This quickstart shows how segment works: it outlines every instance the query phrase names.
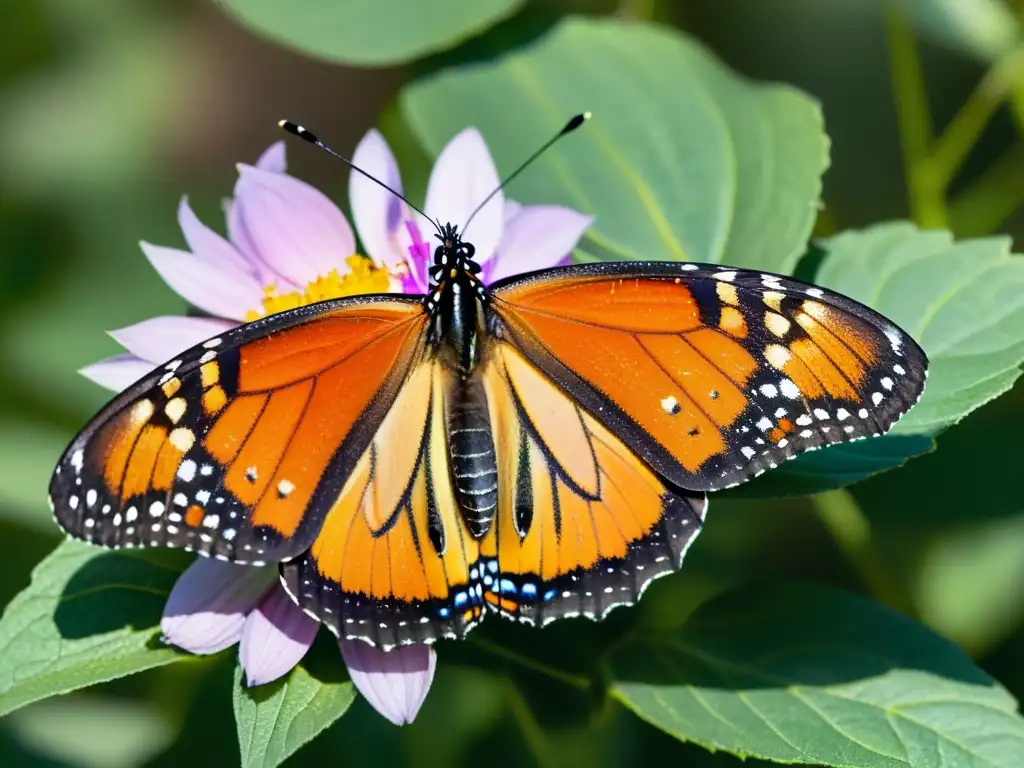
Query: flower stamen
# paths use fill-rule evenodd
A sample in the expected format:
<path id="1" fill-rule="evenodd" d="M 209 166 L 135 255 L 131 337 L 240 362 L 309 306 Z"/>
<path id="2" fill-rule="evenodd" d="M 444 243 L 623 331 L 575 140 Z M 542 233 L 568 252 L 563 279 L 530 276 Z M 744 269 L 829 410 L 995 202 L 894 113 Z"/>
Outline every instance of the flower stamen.
<path id="1" fill-rule="evenodd" d="M 371 259 L 358 254 L 354 254 L 345 260 L 350 271 L 341 275 L 336 268 L 325 275 L 319 276 L 299 291 L 279 293 L 275 285 L 270 285 L 265 288 L 261 309 L 250 310 L 244 319 L 249 322 L 269 315 L 326 300 L 356 295 L 388 292 L 390 283 L 390 276 L 386 268 L 376 266 Z"/>

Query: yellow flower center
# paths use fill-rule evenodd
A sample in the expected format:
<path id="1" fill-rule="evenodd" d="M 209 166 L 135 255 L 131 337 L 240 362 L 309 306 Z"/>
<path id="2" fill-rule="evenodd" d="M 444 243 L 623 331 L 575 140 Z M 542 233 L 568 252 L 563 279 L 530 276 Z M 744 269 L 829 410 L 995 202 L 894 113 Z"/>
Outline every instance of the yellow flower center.
<path id="1" fill-rule="evenodd" d="M 279 293 L 274 285 L 265 287 L 262 308 L 248 312 L 245 319 L 248 322 L 269 315 L 321 301 L 355 295 L 387 292 L 389 287 L 389 274 L 386 268 L 376 266 L 371 259 L 355 254 L 345 259 L 350 271 L 343 275 L 335 269 L 309 283 L 302 290 L 288 293 Z"/>

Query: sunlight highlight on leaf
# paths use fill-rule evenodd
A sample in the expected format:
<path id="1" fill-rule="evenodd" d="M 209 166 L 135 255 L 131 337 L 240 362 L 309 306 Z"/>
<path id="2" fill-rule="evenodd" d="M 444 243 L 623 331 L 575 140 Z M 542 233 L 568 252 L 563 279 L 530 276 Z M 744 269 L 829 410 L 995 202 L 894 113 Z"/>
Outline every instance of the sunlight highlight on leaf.
<path id="1" fill-rule="evenodd" d="M 691 260 L 789 272 L 802 252 L 817 212 L 822 174 L 828 163 L 828 142 L 817 103 L 787 86 L 755 84 L 735 76 L 696 41 L 661 27 L 574 18 L 562 22 L 530 46 L 470 68 L 444 70 L 409 84 L 400 95 L 401 110 L 427 149 L 436 154 L 451 136 L 468 124 L 478 126 L 493 149 L 499 167 L 507 172 L 518 164 L 575 111 L 590 109 L 594 117 L 583 130 L 548 153 L 510 186 L 509 197 L 528 202 L 558 202 L 597 216 L 582 247 L 584 257 L 611 260 Z"/>
<path id="2" fill-rule="evenodd" d="M 676 738 L 736 754 L 789 763 L 866 768 L 1007 768 L 1024 765 L 1024 722 L 1012 697 L 950 643 L 891 610 L 852 595 L 825 588 L 791 583 L 738 590 L 702 606 L 680 630 L 657 637 L 639 637 L 614 654 L 611 663 L 614 696 L 644 719 Z"/>
<path id="3" fill-rule="evenodd" d="M 236 668 L 234 683 L 234 708 L 243 768 L 274 768 L 282 763 L 302 746 L 313 739 L 345 713 L 355 698 L 356 692 L 351 682 L 324 682 L 313 677 L 301 665 L 285 677 L 272 683 L 251 688 L 245 686 L 241 667 Z"/>
<path id="4" fill-rule="evenodd" d="M 0 622 L 0 716 L 29 703 L 189 657 L 160 643 L 158 626 L 164 602 L 180 570 L 182 558 L 154 552 L 109 552 L 80 543 L 67 540 L 33 570 L 32 583 L 8 605 Z"/>

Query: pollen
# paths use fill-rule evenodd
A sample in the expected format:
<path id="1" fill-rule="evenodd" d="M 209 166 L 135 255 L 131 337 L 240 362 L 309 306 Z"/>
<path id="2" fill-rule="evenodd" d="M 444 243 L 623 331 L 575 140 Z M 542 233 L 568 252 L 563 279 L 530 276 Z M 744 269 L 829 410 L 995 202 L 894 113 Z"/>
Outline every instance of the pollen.
<path id="1" fill-rule="evenodd" d="M 345 259 L 349 270 L 346 274 L 341 274 L 335 269 L 309 283 L 301 290 L 287 293 L 279 293 L 275 285 L 266 286 L 261 308 L 247 313 L 245 321 L 252 321 L 265 316 L 326 300 L 363 294 L 388 292 L 390 281 L 388 269 L 377 266 L 371 259 L 355 254 Z"/>

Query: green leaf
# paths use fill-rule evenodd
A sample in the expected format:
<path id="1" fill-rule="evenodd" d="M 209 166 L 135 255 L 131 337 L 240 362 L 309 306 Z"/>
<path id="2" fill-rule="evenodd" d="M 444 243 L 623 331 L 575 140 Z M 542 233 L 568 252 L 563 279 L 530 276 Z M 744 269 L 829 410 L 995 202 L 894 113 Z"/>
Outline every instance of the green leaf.
<path id="1" fill-rule="evenodd" d="M 323 681 L 314 677 L 302 666 L 298 666 L 285 677 L 271 683 L 251 688 L 245 686 L 241 668 L 236 669 L 234 687 L 234 708 L 243 768 L 270 768 L 281 764 L 301 747 L 313 739 L 345 713 L 355 698 L 355 689 L 350 681 Z M 340 657 L 336 663 L 341 666 Z"/>
<path id="2" fill-rule="evenodd" d="M 0 715 L 45 698 L 190 657 L 162 644 L 158 627 L 163 605 L 181 569 L 176 564 L 182 558 L 148 551 L 107 551 L 67 540 L 33 570 L 31 584 L 11 601 L 0 620 Z"/>
<path id="3" fill-rule="evenodd" d="M 807 763 L 850 768 L 1014 768 L 1024 764 L 1024 722 L 1010 693 L 975 666 L 957 647 L 900 614 L 859 597 L 817 586 L 776 584 L 738 590 L 701 607 L 681 629 L 668 634 L 635 638 L 611 658 L 612 694 L 642 718 L 680 740 L 696 742 L 708 748 L 789 763 Z"/>
<path id="4" fill-rule="evenodd" d="M 803 250 L 817 211 L 822 174 L 828 163 L 828 144 L 817 103 L 790 87 L 749 83 L 729 71 L 698 43 L 669 29 L 648 25 L 575 18 L 559 24 L 533 44 L 479 65 L 443 70 L 408 86 L 400 93 L 400 108 L 427 150 L 436 155 L 451 137 L 468 125 L 476 125 L 485 136 L 501 170 L 508 173 L 578 110 L 592 110 L 593 120 L 546 155 L 510 185 L 509 197 L 529 203 L 560 203 L 597 216 L 581 249 L 591 258 L 705 261 L 789 272 Z"/>
<path id="5" fill-rule="evenodd" d="M 931 364 L 923 399 L 894 429 L 895 434 L 934 434 L 959 421 L 973 410 L 1009 390 L 1019 376 L 1024 354 L 1024 261 L 1010 253 L 1010 238 L 996 237 L 965 240 L 954 243 L 951 235 L 943 231 L 922 231 L 907 222 L 894 222 L 843 233 L 827 242 L 829 253 L 819 270 L 816 282 L 870 305 L 909 332 L 924 347 Z"/>
<path id="6" fill-rule="evenodd" d="M 333 0 L 220 0 L 220 4 L 237 20 L 264 36 L 308 54 L 331 61 L 362 65 L 386 65 L 404 62 L 449 48 L 512 15 L 526 0 L 386 0 L 337 2 Z"/>
<path id="7" fill-rule="evenodd" d="M 726 493 L 729 498 L 753 498 L 809 495 L 846 486 L 876 474 L 902 465 L 911 457 L 930 452 L 934 449 L 934 439 L 923 435 L 893 435 L 884 437 L 836 445 L 800 456 Z"/>

